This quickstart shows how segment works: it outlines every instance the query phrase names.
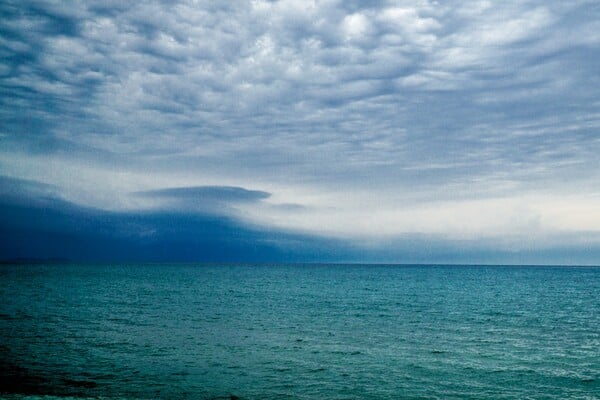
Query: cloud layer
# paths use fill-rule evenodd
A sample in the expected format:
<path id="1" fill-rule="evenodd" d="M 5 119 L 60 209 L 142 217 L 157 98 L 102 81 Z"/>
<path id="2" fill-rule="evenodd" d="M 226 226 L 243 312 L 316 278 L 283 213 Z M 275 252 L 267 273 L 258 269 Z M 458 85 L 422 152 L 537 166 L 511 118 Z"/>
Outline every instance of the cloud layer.
<path id="1" fill-rule="evenodd" d="M 475 247 L 481 239 L 550 249 L 558 239 L 597 250 L 600 243 L 586 239 L 596 237 L 600 226 L 600 95 L 600 9 L 594 1 L 527 1 L 495 3 L 487 1 L 254 1 L 104 2 L 4 1 L 0 7 L 0 174 L 51 185 L 60 199 L 84 207 L 120 213 L 183 208 L 188 212 L 226 214 L 247 224 L 275 230 L 398 245 L 411 235 L 470 241 Z"/>

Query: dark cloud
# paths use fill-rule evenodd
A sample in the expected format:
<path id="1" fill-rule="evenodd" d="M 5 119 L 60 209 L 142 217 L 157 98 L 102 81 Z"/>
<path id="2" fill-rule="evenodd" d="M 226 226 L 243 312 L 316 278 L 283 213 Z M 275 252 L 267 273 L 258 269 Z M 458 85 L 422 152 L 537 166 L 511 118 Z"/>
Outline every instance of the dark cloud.
<path id="1" fill-rule="evenodd" d="M 47 185 L 2 177 L 0 199 L 0 259 L 24 258 L 65 258 L 84 261 L 240 261 L 332 260 L 351 246 L 342 242 L 305 235 L 293 234 L 284 231 L 266 230 L 243 223 L 231 216 L 165 211 L 125 212 L 112 212 L 80 206 L 53 196 Z M 229 201 L 251 198 L 261 198 L 266 195 L 262 192 L 245 191 L 240 188 L 209 188 L 194 188 L 198 192 Z M 181 192 L 174 191 L 178 197 Z"/>
<path id="2" fill-rule="evenodd" d="M 49 201 L 56 201 L 58 195 L 59 189 L 55 186 L 29 180 L 18 179 L 4 176 L 0 176 L 0 202 L 4 204 L 12 204 L 33 205 L 42 206 Z"/>
<path id="3" fill-rule="evenodd" d="M 250 190 L 241 187 L 225 186 L 198 186 L 194 187 L 187 187 L 169 188 L 146 191 L 136 192 L 135 196 L 156 200 L 158 201 L 161 208 L 188 212 L 192 211 L 206 213 L 235 214 L 234 207 L 237 205 L 259 202 L 270 197 L 270 193 L 262 191 Z"/>
<path id="4" fill-rule="evenodd" d="M 587 244 L 568 235 L 555 237 L 550 248 L 545 244 L 516 248 L 513 243 L 500 244 L 494 241 L 449 240 L 435 235 L 405 235 L 377 243 L 335 239 L 274 229 L 267 229 L 246 223 L 231 215 L 161 210 L 138 212 L 113 212 L 80 206 L 58 198 L 53 187 L 35 182 L 1 177 L 0 210 L 0 259 L 37 258 L 54 258 L 78 261 L 261 262 L 334 262 L 475 263 L 536 263 L 593 264 L 600 254 L 597 248 L 588 244 L 600 239 L 593 231 L 587 234 Z M 209 188 L 199 191 L 213 192 L 222 198 L 240 198 L 239 194 L 231 195 L 228 188 Z"/>
<path id="5" fill-rule="evenodd" d="M 178 199 L 187 200 L 229 202 L 239 202 L 258 201 L 269 197 L 270 193 L 262 191 L 250 190 L 241 187 L 221 186 L 200 186 L 196 187 L 191 187 L 169 188 L 138 192 L 136 194 L 142 196 L 156 198 Z"/>

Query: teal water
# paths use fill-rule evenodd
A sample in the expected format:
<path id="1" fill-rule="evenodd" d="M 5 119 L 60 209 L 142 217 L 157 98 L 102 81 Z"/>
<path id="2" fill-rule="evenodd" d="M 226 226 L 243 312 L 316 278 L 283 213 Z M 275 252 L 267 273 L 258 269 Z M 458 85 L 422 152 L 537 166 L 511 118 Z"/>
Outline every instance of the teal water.
<path id="1" fill-rule="evenodd" d="M 24 265 L 0 267 L 0 397 L 18 399 L 59 397 L 164 399 L 304 399 L 600 399 L 600 268 L 572 267 L 379 266 L 359 265 Z"/>

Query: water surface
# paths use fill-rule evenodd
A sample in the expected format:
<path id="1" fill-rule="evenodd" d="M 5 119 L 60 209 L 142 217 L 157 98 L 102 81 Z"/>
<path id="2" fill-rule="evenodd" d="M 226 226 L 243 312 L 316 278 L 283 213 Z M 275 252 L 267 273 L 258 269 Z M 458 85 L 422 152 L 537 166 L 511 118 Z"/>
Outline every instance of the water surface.
<path id="1" fill-rule="evenodd" d="M 0 392 L 6 398 L 61 397 L 199 399 L 230 398 L 261 399 L 600 399 L 600 268 L 574 267 L 376 266 L 368 265 L 160 265 L 0 265 Z"/>

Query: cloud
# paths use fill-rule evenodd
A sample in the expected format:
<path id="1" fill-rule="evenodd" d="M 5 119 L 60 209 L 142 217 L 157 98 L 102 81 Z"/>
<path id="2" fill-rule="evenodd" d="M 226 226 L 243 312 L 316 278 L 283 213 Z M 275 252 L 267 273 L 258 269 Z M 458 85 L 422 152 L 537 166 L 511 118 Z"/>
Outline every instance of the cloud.
<path id="1" fill-rule="evenodd" d="M 515 240 L 509 238 L 500 243 L 496 240 L 449 240 L 437 235 L 407 234 L 383 240 L 361 241 L 342 240 L 272 228 L 265 229 L 219 212 L 213 214 L 159 209 L 131 212 L 115 212 L 83 207 L 56 197 L 48 192 L 48 185 L 2 177 L 3 188 L 8 188 L 0 197 L 0 259 L 27 258 L 64 258 L 79 261 L 256 262 L 430 262 L 451 263 L 456 262 L 487 263 L 491 262 L 522 263 L 593 263 L 600 254 L 595 244 L 600 240 L 597 233 L 588 233 L 584 239 L 562 234 L 550 238 L 552 248 L 541 242 L 515 246 Z"/>
<path id="2" fill-rule="evenodd" d="M 37 199 L 41 199 L 51 197 L 55 197 L 59 189 L 54 186 L 34 181 L 18 179 L 5 176 L 0 176 L 0 200 L 11 202 L 23 202 L 29 200 L 34 201 Z"/>
<path id="3" fill-rule="evenodd" d="M 117 212 L 79 206 L 59 198 L 49 190 L 47 185 L 29 181 L 0 177 L 3 187 L 0 197 L 0 259 L 24 258 L 65 258 L 81 261 L 260 261 L 328 261 L 340 256 L 343 251 L 352 249 L 350 244 L 315 236 L 295 234 L 282 230 L 265 230 L 242 221 L 219 210 L 200 213 L 188 210 L 168 210 L 160 209 L 130 212 Z M 255 201 L 266 196 L 263 192 L 246 191 L 240 188 L 228 188 L 209 187 L 172 191 L 175 196 L 204 195 L 225 201 Z M 158 191 L 158 195 L 171 195 L 171 190 Z"/>
<path id="4" fill-rule="evenodd" d="M 261 1 L 227 3 L 179 1 L 174 3 L 84 2 L 66 6 L 60 2 L 4 1 L 0 8 L 0 174 L 50 184 L 63 200 L 80 206 L 122 212 L 151 210 L 155 207 L 226 213 L 264 227 L 348 237 L 379 230 L 396 235 L 411 233 L 442 235 L 456 241 L 467 232 L 484 236 L 521 234 L 530 223 L 500 224 L 522 210 L 532 210 L 523 220 L 539 222 L 540 237 L 551 232 L 586 232 L 590 227 L 580 217 L 565 223 L 575 208 L 587 209 L 597 198 L 600 113 L 598 107 L 600 28 L 598 10 L 588 0 L 539 2 L 534 0 L 497 3 L 475 0 L 454 4 L 432 1 L 408 2 Z M 257 188 L 271 196 L 255 198 L 243 188 Z M 218 187 L 240 188 L 236 193 L 218 193 Z"/>
<path id="5" fill-rule="evenodd" d="M 158 189 L 133 193 L 137 196 L 156 200 L 160 201 L 157 207 L 188 212 L 192 211 L 199 212 L 224 213 L 228 214 L 235 213 L 235 209 L 236 205 L 259 202 L 270 197 L 270 193 L 262 191 L 250 190 L 244 188 L 231 186 L 198 186 L 194 187 L 185 187 Z"/>
<path id="6" fill-rule="evenodd" d="M 257 201 L 267 198 L 271 195 L 265 191 L 249 190 L 241 187 L 221 186 L 199 186 L 197 187 L 185 187 L 160 189 L 135 193 L 142 196 L 158 198 L 170 198 L 190 200 L 207 201 L 232 202 L 240 202 Z"/>

